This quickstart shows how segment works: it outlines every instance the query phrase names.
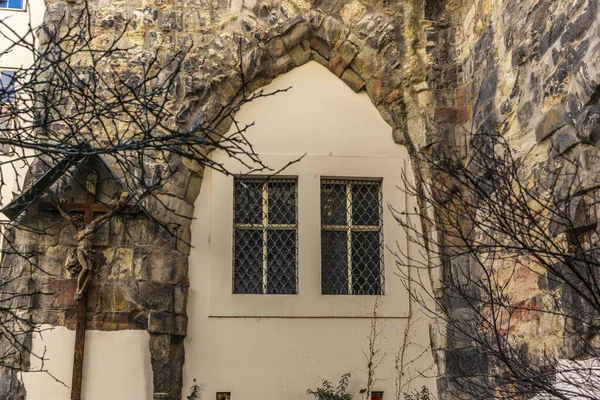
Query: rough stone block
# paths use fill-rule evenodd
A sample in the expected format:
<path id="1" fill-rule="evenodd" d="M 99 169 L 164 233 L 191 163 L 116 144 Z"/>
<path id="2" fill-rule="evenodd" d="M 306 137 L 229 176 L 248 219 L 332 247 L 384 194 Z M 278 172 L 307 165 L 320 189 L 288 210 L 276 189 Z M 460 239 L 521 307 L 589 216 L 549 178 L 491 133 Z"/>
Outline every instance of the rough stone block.
<path id="1" fill-rule="evenodd" d="M 569 23 L 567 25 L 561 39 L 561 43 L 563 46 L 567 43 L 572 42 L 582 37 L 585 32 L 590 28 L 596 17 L 597 6 L 597 2 L 592 0 L 587 3 L 585 7 L 577 17 Z"/>
<path id="2" fill-rule="evenodd" d="M 280 57 L 271 65 L 263 71 L 264 76 L 270 78 L 274 78 L 293 69 L 295 65 L 291 58 L 288 54 L 285 54 Z"/>
<path id="3" fill-rule="evenodd" d="M 377 60 L 377 54 L 375 50 L 367 46 L 362 46 L 356 55 L 353 59 L 350 65 L 352 69 L 364 79 L 367 80 L 373 76 L 381 67 Z"/>
<path id="4" fill-rule="evenodd" d="M 331 63 L 333 64 L 335 58 L 339 58 L 339 61 L 337 63 L 342 70 L 346 68 L 352 61 L 358 52 L 357 48 L 353 44 L 348 41 L 345 41 L 340 45 L 335 53 L 336 57 L 332 57 Z M 330 68 L 334 74 L 339 75 L 333 68 Z"/>
<path id="5" fill-rule="evenodd" d="M 149 249 L 149 253 L 145 256 L 144 277 L 145 280 L 165 284 L 187 284 L 188 261 L 188 257 L 179 251 L 161 248 Z"/>
<path id="6" fill-rule="evenodd" d="M 452 273 L 454 281 L 460 285 L 466 285 L 473 282 L 474 277 L 471 274 L 469 256 L 468 254 L 464 254 L 455 257 L 451 259 L 451 263 Z"/>
<path id="7" fill-rule="evenodd" d="M 553 97 L 562 93 L 566 90 L 567 79 L 571 68 L 571 66 L 566 59 L 562 59 L 556 66 L 552 73 L 547 77 L 543 84 L 544 94 L 545 98 Z"/>
<path id="8" fill-rule="evenodd" d="M 187 184 L 185 195 L 185 201 L 190 204 L 194 204 L 200 192 L 203 180 L 202 176 L 196 175 L 191 175 Z"/>
<path id="9" fill-rule="evenodd" d="M 310 40 L 310 46 L 313 51 L 317 53 L 321 56 L 326 59 L 330 59 L 333 53 L 333 51 L 329 45 L 321 39 L 312 37 Z"/>
<path id="10" fill-rule="evenodd" d="M 176 315 L 175 318 L 174 329 L 172 333 L 173 335 L 182 336 L 186 336 L 187 331 L 187 327 L 188 317 L 184 315 Z"/>
<path id="11" fill-rule="evenodd" d="M 143 280 L 145 277 L 145 261 L 148 250 L 148 248 L 144 246 L 145 247 L 135 247 L 133 250 L 133 263 L 132 267 L 133 269 L 133 273 L 132 277 L 137 280 Z"/>
<path id="12" fill-rule="evenodd" d="M 249 82 L 253 79 L 259 74 L 262 69 L 263 51 L 261 48 L 256 48 L 247 53 L 243 55 L 242 62 L 242 67 L 244 74 L 245 81 Z"/>
<path id="13" fill-rule="evenodd" d="M 317 31 L 315 32 L 317 36 L 322 37 L 327 44 L 335 51 L 343 41 L 347 38 L 349 31 L 342 22 L 333 17 L 329 16 L 325 18 L 323 23 Z"/>
<path id="14" fill-rule="evenodd" d="M 327 68 L 328 68 L 329 62 L 329 61 L 317 53 L 313 53 L 311 56 L 311 59 L 317 62 L 323 66 Z"/>
<path id="15" fill-rule="evenodd" d="M 171 397 L 164 397 L 169 395 L 169 391 L 171 387 L 171 366 L 168 360 L 163 361 L 152 361 L 153 379 L 153 389 L 155 394 L 154 399 L 158 399 L 163 400 L 171 399 Z"/>
<path id="16" fill-rule="evenodd" d="M 191 249 L 191 243 L 192 238 L 191 229 L 189 226 L 185 226 L 179 228 L 177 235 L 177 250 L 183 254 L 189 256 Z"/>
<path id="17" fill-rule="evenodd" d="M 441 123 L 456 123 L 457 119 L 457 110 L 454 108 L 447 108 L 441 107 L 435 109 L 435 114 L 436 122 Z"/>
<path id="18" fill-rule="evenodd" d="M 304 64 L 310 60 L 310 44 L 306 41 L 300 44 L 289 51 L 289 54 L 296 67 L 300 66 Z"/>
<path id="19" fill-rule="evenodd" d="M 180 225 L 189 225 L 193 216 L 194 206 L 182 199 L 165 194 L 158 194 L 149 202 L 148 207 L 150 213 L 158 220 L 167 223 L 172 223 Z"/>
<path id="20" fill-rule="evenodd" d="M 59 246 L 52 246 L 47 249 L 43 257 L 40 267 L 47 273 L 51 275 L 58 276 L 65 276 L 64 265 L 68 255 L 70 251 L 72 251 L 73 247 Z"/>
<path id="21" fill-rule="evenodd" d="M 102 251 L 98 250 L 94 252 L 94 273 L 98 279 L 107 280 L 121 280 L 132 279 L 135 277 L 134 264 L 134 250 L 130 248 L 117 247 L 119 248 L 112 247 Z"/>
<path id="22" fill-rule="evenodd" d="M 472 376 L 483 375 L 487 374 L 488 362 L 486 355 L 477 349 L 473 348 L 468 348 L 464 349 L 451 350 L 447 352 L 447 369 L 452 375 L 463 376 Z"/>
<path id="23" fill-rule="evenodd" d="M 392 134 L 392 138 L 396 144 L 404 145 L 406 142 L 406 129 L 397 128 L 393 130 Z"/>
<path id="24" fill-rule="evenodd" d="M 290 51 L 295 47 L 302 41 L 308 38 L 309 32 L 309 28 L 307 22 L 302 22 L 295 25 L 288 31 L 282 37 L 284 43 L 287 50 Z M 299 21 L 303 21 L 301 18 Z"/>
<path id="25" fill-rule="evenodd" d="M 15 227 L 15 235 L 14 242 L 23 245 L 50 246 L 56 246 L 59 242 L 59 236 L 62 225 L 60 224 L 56 224 L 56 220 L 53 218 L 37 218 L 24 216 L 21 220 L 18 227 Z"/>
<path id="26" fill-rule="evenodd" d="M 375 75 L 370 78 L 366 83 L 366 90 L 372 103 L 377 106 L 383 101 L 384 94 L 384 90 L 383 73 L 380 71 Z"/>
<path id="27" fill-rule="evenodd" d="M 551 147 L 551 157 L 557 157 L 563 154 L 581 141 L 576 137 L 575 129 L 571 126 L 567 125 L 559 129 L 558 129 L 551 139 L 552 142 Z"/>
<path id="28" fill-rule="evenodd" d="M 348 68 L 344 72 L 341 77 L 342 81 L 347 84 L 350 88 L 356 92 L 358 92 L 365 87 L 365 82 L 359 75 L 355 73 L 352 69 Z"/>
<path id="29" fill-rule="evenodd" d="M 577 136 L 588 143 L 598 146 L 600 143 L 600 105 L 593 105 L 585 108 L 578 118 L 576 127 L 577 129 Z"/>
<path id="30" fill-rule="evenodd" d="M 161 30 L 169 32 L 170 31 L 181 31 L 183 27 L 183 17 L 182 13 L 170 10 L 165 10 L 160 12 L 159 21 L 159 26 Z"/>
<path id="31" fill-rule="evenodd" d="M 566 125 L 566 113 L 565 106 L 559 103 L 550 109 L 542 118 L 542 119 L 535 129 L 536 140 L 539 142 L 546 139 L 552 135 L 561 128 Z"/>
<path id="32" fill-rule="evenodd" d="M 71 308 L 75 306 L 76 302 L 74 298 L 75 293 L 77 284 L 75 279 L 58 279 L 52 282 L 52 290 L 56 303 L 55 302 L 56 307 L 60 309 Z"/>
<path id="33" fill-rule="evenodd" d="M 153 311 L 149 313 L 148 320 L 148 332 L 152 333 L 163 334 L 174 334 L 177 330 L 175 319 L 175 315 L 170 313 L 158 312 Z"/>
<path id="34" fill-rule="evenodd" d="M 149 344 L 150 352 L 152 361 L 157 361 L 166 360 L 170 357 L 171 339 L 170 335 L 166 334 L 151 334 Z"/>
<path id="35" fill-rule="evenodd" d="M 173 311 L 173 295 L 172 285 L 152 282 L 133 282 L 128 285 L 129 289 L 125 294 L 125 298 L 129 301 L 135 303 L 142 310 L 153 310 L 169 312 Z"/>
<path id="36" fill-rule="evenodd" d="M 180 394 L 176 393 L 156 393 L 156 391 L 153 395 L 153 400 L 180 400 L 181 398 Z"/>
<path id="37" fill-rule="evenodd" d="M 191 172 L 185 168 L 178 168 L 178 170 L 166 177 L 163 178 L 167 180 L 163 187 L 165 192 L 177 197 L 184 198 L 186 194 L 186 185 L 190 180 L 190 176 Z M 232 88 L 230 93 L 229 92 L 224 95 L 233 97 L 238 90 Z M 220 86 L 217 90 L 221 90 Z"/>
<path id="38" fill-rule="evenodd" d="M 489 76 L 483 81 L 479 89 L 478 94 L 477 100 L 478 104 L 483 104 L 494 97 L 496 93 L 498 82 L 497 70 L 489 71 Z"/>
<path id="39" fill-rule="evenodd" d="M 88 308 L 97 312 L 109 313 L 122 312 L 130 312 L 135 311 L 138 307 L 137 303 L 132 300 L 131 286 L 128 282 L 108 281 L 99 279 L 95 274 L 89 289 L 90 295 L 88 301 Z"/>
<path id="40" fill-rule="evenodd" d="M 174 312 L 177 314 L 186 314 L 187 301 L 189 289 L 187 286 L 174 286 Z"/>
<path id="41" fill-rule="evenodd" d="M 275 59 L 280 57 L 287 52 L 285 44 L 281 37 L 274 37 L 267 42 L 263 45 L 262 50 L 270 57 Z"/>

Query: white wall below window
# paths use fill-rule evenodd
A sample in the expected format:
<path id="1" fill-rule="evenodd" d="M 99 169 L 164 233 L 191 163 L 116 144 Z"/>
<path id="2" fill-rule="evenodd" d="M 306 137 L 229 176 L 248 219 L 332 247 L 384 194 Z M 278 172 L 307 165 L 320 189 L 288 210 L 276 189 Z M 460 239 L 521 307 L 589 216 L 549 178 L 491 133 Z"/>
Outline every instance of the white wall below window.
<path id="1" fill-rule="evenodd" d="M 130 330 L 113 332 L 92 331 L 86 331 L 86 341 L 83 374 L 82 395 L 85 400 L 147 400 L 152 398 L 152 375 L 149 346 L 149 334 L 145 331 Z M 22 377 L 27 393 L 27 400 L 62 400 L 70 398 L 70 389 L 72 374 L 75 332 L 62 327 L 45 326 L 41 329 L 50 329 L 34 336 L 33 345 L 33 352 L 40 355 L 46 350 L 46 359 L 43 368 L 56 378 L 42 372 L 23 372 Z M 42 367 L 41 361 L 32 357 L 32 371 L 40 371 Z"/>
<path id="2" fill-rule="evenodd" d="M 291 86 L 290 91 L 245 105 L 236 116 L 243 123 L 256 122 L 246 136 L 266 163 L 275 168 L 306 153 L 306 158 L 282 174 L 298 177 L 299 286 L 297 295 L 232 295 L 232 258 L 233 188 L 232 179 L 207 170 L 196 206 L 196 219 L 192 226 L 192 252 L 190 256 L 190 294 L 188 304 L 188 333 L 185 341 L 184 398 L 195 377 L 200 388 L 200 399 L 214 399 L 217 392 L 231 392 L 232 400 L 310 399 L 305 390 L 317 388 L 325 378 L 336 383 L 342 374 L 351 372 L 349 391 L 361 400 L 360 390 L 366 388 L 367 362 L 364 353 L 368 348 L 375 296 L 324 296 L 320 294 L 320 180 L 322 176 L 383 178 L 384 238 L 386 245 L 393 247 L 397 244 L 418 258 L 418 253 L 410 247 L 388 208 L 388 203 L 400 210 L 417 207 L 414 199 L 408 198 L 395 186 L 402 186 L 401 171 L 410 165 L 406 149 L 392 141 L 392 130 L 382 119 L 365 93 L 356 94 L 325 68 L 313 61 L 279 77 L 262 90 L 266 92 Z M 404 373 L 404 379 L 417 376 L 417 370 L 432 376 L 433 360 L 429 348 L 429 321 L 409 299 L 406 291 L 396 274 L 394 256 L 385 250 L 386 288 L 377 322 L 380 335 L 376 345 L 383 359 L 376 372 L 377 382 L 373 390 L 384 390 L 384 399 L 396 399 L 396 356 L 405 344 L 403 337 L 412 314 L 412 327 L 408 333 L 406 360 L 417 359 Z M 245 172 L 243 167 L 216 151 L 212 158 L 223 163 L 234 173 Z M 413 388 L 434 384 L 434 380 L 416 379 L 412 383 Z"/>

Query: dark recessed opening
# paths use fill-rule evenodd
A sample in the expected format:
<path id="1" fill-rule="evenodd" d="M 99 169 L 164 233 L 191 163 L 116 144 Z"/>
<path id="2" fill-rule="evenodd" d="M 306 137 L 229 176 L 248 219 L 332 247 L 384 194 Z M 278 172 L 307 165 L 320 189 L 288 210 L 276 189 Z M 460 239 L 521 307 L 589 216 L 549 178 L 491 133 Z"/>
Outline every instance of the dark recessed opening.
<path id="1" fill-rule="evenodd" d="M 217 392 L 216 395 L 216 400 L 230 400 L 231 396 L 231 393 L 229 392 Z"/>

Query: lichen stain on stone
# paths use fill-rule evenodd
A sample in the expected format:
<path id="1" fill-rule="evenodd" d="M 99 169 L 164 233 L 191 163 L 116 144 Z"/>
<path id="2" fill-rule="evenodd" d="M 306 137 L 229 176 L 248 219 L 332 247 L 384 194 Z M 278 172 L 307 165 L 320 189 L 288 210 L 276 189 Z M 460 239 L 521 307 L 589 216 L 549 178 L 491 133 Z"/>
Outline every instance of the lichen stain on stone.
<path id="1" fill-rule="evenodd" d="M 348 3 L 344 6 L 340 12 L 342 19 L 346 25 L 353 26 L 357 24 L 360 21 L 367 11 L 366 7 L 361 4 L 361 2 L 357 0 L 353 0 L 352 2 Z"/>

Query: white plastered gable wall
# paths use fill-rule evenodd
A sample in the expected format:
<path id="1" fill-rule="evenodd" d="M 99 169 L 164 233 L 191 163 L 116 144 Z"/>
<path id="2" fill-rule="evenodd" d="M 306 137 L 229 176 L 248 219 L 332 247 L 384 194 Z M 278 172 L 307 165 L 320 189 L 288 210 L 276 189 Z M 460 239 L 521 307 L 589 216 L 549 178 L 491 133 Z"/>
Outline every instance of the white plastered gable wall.
<path id="1" fill-rule="evenodd" d="M 310 62 L 279 77 L 262 90 L 266 92 L 291 87 L 288 92 L 265 98 L 243 106 L 236 116 L 243 123 L 255 123 L 248 133 L 248 138 L 263 161 L 276 170 L 306 153 L 302 160 L 286 169 L 283 175 L 298 177 L 298 295 L 232 295 L 232 264 L 233 178 L 207 170 L 196 206 L 196 219 L 192 226 L 193 249 L 190 258 L 190 295 L 188 303 L 188 332 L 185 343 L 184 394 L 188 394 L 193 378 L 197 380 L 203 399 L 214 399 L 217 392 L 231 392 L 232 400 L 307 399 L 306 389 L 315 389 L 325 378 L 336 383 L 343 373 L 352 373 L 349 390 L 360 400 L 359 390 L 366 388 L 368 338 L 376 296 L 351 296 L 321 295 L 320 244 L 320 177 L 367 178 L 382 178 L 385 246 L 406 249 L 409 244 L 402 230 L 394 220 L 388 204 L 399 210 L 415 208 L 416 203 L 401 190 L 403 169 L 411 170 L 406 148 L 393 142 L 391 128 L 382 119 L 364 92 L 356 94 L 320 64 Z M 419 371 L 432 375 L 434 362 L 429 349 L 429 322 L 410 301 L 406 290 L 395 272 L 394 255 L 385 250 L 385 295 L 381 297 L 378 322 L 381 333 L 377 344 L 383 359 L 376 371 L 377 382 L 372 390 L 384 391 L 384 399 L 396 399 L 396 360 L 410 316 L 413 325 L 408 337 L 407 360 L 418 358 L 405 372 L 405 379 Z M 243 166 L 216 151 L 212 157 L 233 172 L 246 172 Z M 416 379 L 412 388 L 435 382 Z"/>

